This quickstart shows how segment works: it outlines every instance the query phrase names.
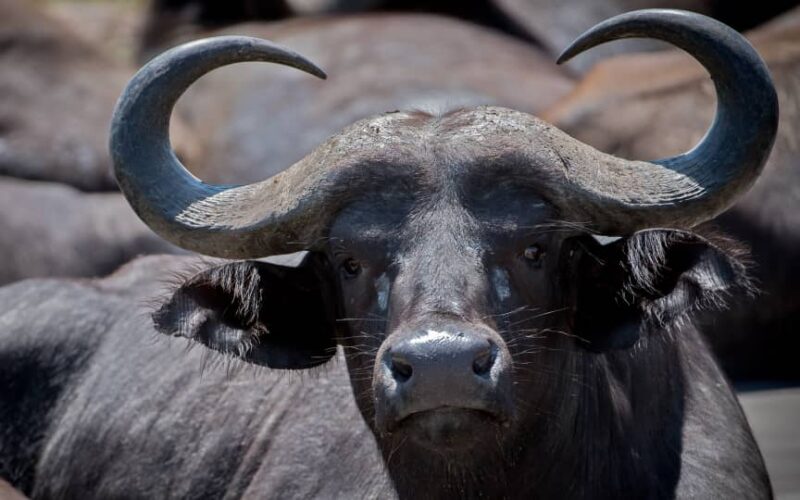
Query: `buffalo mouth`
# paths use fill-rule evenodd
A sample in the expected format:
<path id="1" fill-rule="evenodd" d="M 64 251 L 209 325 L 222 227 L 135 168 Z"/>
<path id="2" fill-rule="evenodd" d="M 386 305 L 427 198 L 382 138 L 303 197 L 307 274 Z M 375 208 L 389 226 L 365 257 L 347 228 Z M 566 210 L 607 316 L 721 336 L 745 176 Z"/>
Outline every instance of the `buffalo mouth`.
<path id="1" fill-rule="evenodd" d="M 439 451 L 448 450 L 457 451 L 471 448 L 486 439 L 487 436 L 494 436 L 500 428 L 507 424 L 507 420 L 499 414 L 485 410 L 444 406 L 438 408 L 415 412 L 404 417 L 395 424 L 395 432 L 404 434 L 419 445 Z"/>

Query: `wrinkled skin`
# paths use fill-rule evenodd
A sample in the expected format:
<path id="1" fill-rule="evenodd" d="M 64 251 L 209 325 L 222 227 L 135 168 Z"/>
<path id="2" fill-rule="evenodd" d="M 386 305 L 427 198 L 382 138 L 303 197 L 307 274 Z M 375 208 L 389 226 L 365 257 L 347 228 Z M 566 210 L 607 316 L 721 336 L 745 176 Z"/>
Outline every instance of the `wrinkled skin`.
<path id="1" fill-rule="evenodd" d="M 295 21 L 280 23 L 240 25 L 215 34 L 232 34 L 264 37 L 293 48 L 316 62 L 331 76 L 325 81 L 310 79 L 290 69 L 254 64 L 222 68 L 203 78 L 181 98 L 175 110 L 191 125 L 208 154 L 187 166 L 200 178 L 215 183 L 250 182 L 266 178 L 300 159 L 326 139 L 357 120 L 395 109 L 416 109 L 442 111 L 485 104 L 495 104 L 534 113 L 548 106 L 571 89 L 574 83 L 551 60 L 536 49 L 520 42 L 462 22 L 433 16 L 379 15 Z"/>
<path id="2" fill-rule="evenodd" d="M 111 174 L 109 156 L 107 151 L 108 127 L 115 102 L 133 70 L 112 60 L 97 48 L 82 40 L 77 34 L 24 0 L 0 0 L 0 38 L 2 45 L 0 52 L 0 175 L 65 183 L 83 190 L 115 190 L 116 186 Z M 189 158 L 197 151 L 178 118 L 174 126 L 175 147 L 182 156 Z"/>
<path id="3" fill-rule="evenodd" d="M 277 498 L 314 496 L 576 498 L 642 497 L 669 498 L 712 497 L 768 498 L 771 489 L 759 452 L 732 391 L 690 321 L 692 310 L 717 306 L 724 296 L 748 287 L 738 254 L 698 235 L 680 230 L 648 230 L 602 245 L 576 221 L 565 220 L 538 190 L 536 179 L 521 178 L 503 161 L 448 147 L 469 113 L 447 115 L 401 114 L 394 121 L 427 133 L 418 139 L 428 145 L 361 180 L 373 184 L 338 214 L 325 243 L 292 268 L 262 261 L 214 262 L 187 275 L 169 298 L 158 300 L 154 317 L 156 330 L 273 370 L 254 372 L 235 363 L 233 371 L 212 362 L 203 377 L 197 376 L 204 348 L 185 351 L 185 340 L 155 337 L 136 303 L 154 295 L 144 266 L 132 265 L 111 279 L 78 284 L 33 281 L 0 291 L 2 381 L 26 381 L 33 369 L 53 389 L 45 396 L 22 384 L 3 394 L 1 421 L 13 423 L 0 444 L 1 474 L 35 497 L 116 497 L 270 496 Z M 321 365 L 320 379 L 303 384 L 301 377 L 276 378 L 275 369 L 306 369 Z M 351 388 L 334 349 L 341 345 Z M 50 290 L 45 302 L 32 301 L 44 288 Z M 472 345 L 491 346 L 489 357 Z M 427 360 L 413 350 L 424 345 Z"/>
<path id="4" fill-rule="evenodd" d="M 751 34 L 749 38 L 767 62 L 778 90 L 781 114 L 776 143 L 764 172 L 753 188 L 731 209 L 711 223 L 752 248 L 755 276 L 762 293 L 756 301 L 742 301 L 721 315 L 713 315 L 704 329 L 728 373 L 738 380 L 757 379 L 783 379 L 800 380 L 800 372 L 792 354 L 800 345 L 794 326 L 800 318 L 800 298 L 796 284 L 800 278 L 798 251 L 800 247 L 800 221 L 794 208 L 800 205 L 800 151 L 797 140 L 800 119 L 798 97 L 800 93 L 800 10 L 796 9 Z M 667 52 L 657 55 L 631 55 L 603 62 L 567 97 L 547 112 L 544 117 L 580 140 L 616 155 L 633 159 L 657 158 L 683 151 L 701 138 L 715 110 L 713 88 L 703 69 L 682 53 Z"/>
<path id="5" fill-rule="evenodd" d="M 120 193 L 103 193 L 85 194 L 65 185 L 0 177 L 0 256 L 0 285 L 25 278 L 65 276 L 80 277 L 104 276 L 129 260 L 141 254 L 181 252 L 176 248 L 155 236 L 132 212 Z"/>

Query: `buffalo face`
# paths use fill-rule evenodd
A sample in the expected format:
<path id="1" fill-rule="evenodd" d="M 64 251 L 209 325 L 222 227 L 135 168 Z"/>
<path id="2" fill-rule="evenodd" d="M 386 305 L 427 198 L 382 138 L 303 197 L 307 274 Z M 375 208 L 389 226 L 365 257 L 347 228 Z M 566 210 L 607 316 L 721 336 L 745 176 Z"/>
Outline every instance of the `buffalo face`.
<path id="1" fill-rule="evenodd" d="M 168 117 L 174 102 L 193 81 L 214 68 L 236 62 L 263 60 L 291 66 L 322 78 L 325 74 L 305 58 L 265 40 L 224 36 L 180 46 L 154 59 L 132 79 L 118 105 L 110 138 L 116 178 L 135 211 L 158 233 L 184 248 L 217 257 L 247 259 L 305 250 L 310 254 L 301 265 L 287 268 L 259 261 L 238 262 L 207 271 L 187 281 L 155 316 L 159 331 L 188 338 L 252 363 L 281 368 L 305 368 L 326 362 L 342 345 L 360 410 L 377 435 L 389 468 L 414 467 L 421 472 L 438 456 L 443 470 L 455 478 L 465 462 L 485 474 L 521 460 L 540 461 L 552 450 L 571 449 L 573 458 L 614 445 L 620 436 L 654 433 L 664 418 L 680 421 L 681 405 L 641 406 L 632 381 L 646 376 L 652 394 L 680 393 L 680 346 L 671 339 L 677 325 L 699 307 L 715 305 L 734 288 L 748 285 L 737 256 L 684 229 L 705 222 L 731 205 L 758 177 L 774 140 L 777 121 L 776 93 L 762 61 L 741 35 L 711 19 L 678 11 L 652 10 L 620 15 L 588 31 L 564 52 L 562 61 L 604 41 L 641 35 L 669 41 L 693 54 L 711 72 L 718 94 L 717 118 L 700 144 L 686 154 L 649 162 L 631 162 L 596 151 L 530 115 L 492 106 L 461 110 L 441 115 L 395 112 L 355 123 L 280 174 L 261 182 L 234 187 L 205 184 L 188 173 L 169 148 Z"/>
<path id="2" fill-rule="evenodd" d="M 326 362 L 341 344 L 359 407 L 387 455 L 398 447 L 427 449 L 460 457 L 505 454 L 521 433 L 529 432 L 576 395 L 581 359 L 632 349 L 639 342 L 660 342 L 646 338 L 651 327 L 673 324 L 697 307 L 714 303 L 743 282 L 744 269 L 731 254 L 695 234 L 674 230 L 645 230 L 626 238 L 597 238 L 575 222 L 561 221 L 557 210 L 533 190 L 523 189 L 501 178 L 488 185 L 483 164 L 440 166 L 435 175 L 404 180 L 417 184 L 413 194 L 366 193 L 341 211 L 331 228 L 324 250 L 308 253 L 299 265 L 284 266 L 262 261 L 237 262 L 206 270 L 187 280 L 154 317 L 161 332 L 189 338 L 252 363 L 278 368 L 306 368 Z"/>
<path id="3" fill-rule="evenodd" d="M 401 445 L 435 449 L 438 453 L 492 450 L 502 454 L 519 435 L 576 393 L 571 383 L 580 379 L 576 359 L 632 349 L 652 327 L 673 324 L 695 308 L 714 303 L 735 286 L 745 285 L 743 268 L 730 253 L 694 234 L 671 230 L 643 231 L 625 239 L 595 237 L 575 222 L 560 221 L 558 212 L 537 193 L 516 188 L 499 178 L 488 184 L 479 165 L 472 170 L 460 168 L 434 189 L 419 186 L 417 200 L 367 200 L 343 211 L 332 228 L 329 253 L 332 267 L 336 269 L 341 327 L 338 342 L 343 346 L 359 406 L 383 442 L 387 453 Z M 378 203 L 399 216 L 388 218 L 375 214 Z"/>
<path id="4" fill-rule="evenodd" d="M 501 186 L 485 191 L 482 175 L 459 176 L 453 168 L 453 176 L 421 183 L 414 199 L 383 200 L 383 204 L 398 216 L 386 220 L 367 211 L 378 200 L 358 203 L 343 211 L 332 228 L 331 252 L 339 272 L 339 295 L 347 332 L 341 337 L 361 409 L 381 435 L 408 438 L 421 445 L 441 449 L 466 449 L 493 437 L 509 426 L 516 416 L 514 357 L 525 349 L 525 319 L 555 307 L 558 294 L 553 284 L 556 270 L 545 257 L 548 248 L 558 249 L 559 241 L 540 227 L 554 215 L 535 193 L 525 193 Z"/>

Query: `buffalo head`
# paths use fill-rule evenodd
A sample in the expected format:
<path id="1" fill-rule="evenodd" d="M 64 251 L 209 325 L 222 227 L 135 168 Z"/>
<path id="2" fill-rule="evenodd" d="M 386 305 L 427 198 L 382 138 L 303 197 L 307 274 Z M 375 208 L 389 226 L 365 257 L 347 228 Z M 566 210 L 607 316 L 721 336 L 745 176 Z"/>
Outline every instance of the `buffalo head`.
<path id="1" fill-rule="evenodd" d="M 418 112 L 394 112 L 356 123 L 283 172 L 263 182 L 238 186 L 208 185 L 190 175 L 170 149 L 168 126 L 172 105 L 190 84 L 211 69 L 230 63 L 263 60 L 288 65 L 324 78 L 322 71 L 298 55 L 263 40 L 238 37 L 213 38 L 178 47 L 153 60 L 134 77 L 119 102 L 113 124 L 111 146 L 118 182 L 136 212 L 155 231 L 181 247 L 216 257 L 249 259 L 304 250 L 308 252 L 302 263 L 289 267 L 252 259 L 205 270 L 187 281 L 155 315 L 159 331 L 189 338 L 252 363 L 281 368 L 303 368 L 323 364 L 342 345 L 358 403 L 388 457 L 401 444 L 436 450 L 479 460 L 483 450 L 522 453 L 512 445 L 514 436 L 535 436 L 553 414 L 567 421 L 607 395 L 634 420 L 642 409 L 628 401 L 622 388 L 634 376 L 626 366 L 612 373 L 617 382 L 601 389 L 598 374 L 614 360 L 658 372 L 650 391 L 668 390 L 670 366 L 677 363 L 669 328 L 697 307 L 711 304 L 744 280 L 740 263 L 716 245 L 687 230 L 725 210 L 758 177 L 775 137 L 777 110 L 775 93 L 763 62 L 745 40 L 734 31 L 704 16 L 673 11 L 640 11 L 616 17 L 593 28 L 566 50 L 562 60 L 607 40 L 639 36 L 660 38 L 687 50 L 707 68 L 715 81 L 719 103 L 716 118 L 703 141 L 685 155 L 649 162 L 621 160 L 590 148 L 534 117 L 508 109 L 484 107 L 434 115 Z M 651 419 L 656 434 L 661 416 Z"/>

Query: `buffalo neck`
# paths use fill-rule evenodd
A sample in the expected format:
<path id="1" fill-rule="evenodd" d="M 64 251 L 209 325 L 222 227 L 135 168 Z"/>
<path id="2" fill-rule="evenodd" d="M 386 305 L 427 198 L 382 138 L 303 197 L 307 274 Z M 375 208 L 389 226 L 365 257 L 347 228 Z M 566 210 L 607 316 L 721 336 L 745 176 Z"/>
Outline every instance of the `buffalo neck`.
<path id="1" fill-rule="evenodd" d="M 545 387 L 531 387 L 532 400 L 517 394 L 521 414 L 510 428 L 498 433 L 494 443 L 486 443 L 478 449 L 456 454 L 438 453 L 407 442 L 396 442 L 376 434 L 386 466 L 400 498 L 594 498 L 600 490 L 607 498 L 638 497 L 670 497 L 679 479 L 684 406 L 684 377 L 677 354 L 679 348 L 665 331 L 644 338 L 633 349 L 637 352 L 621 351 L 596 353 L 580 350 L 565 353 L 553 366 L 562 373 Z M 539 385 L 536 380 L 528 380 L 527 385 Z M 527 387 L 521 381 L 516 387 Z"/>

